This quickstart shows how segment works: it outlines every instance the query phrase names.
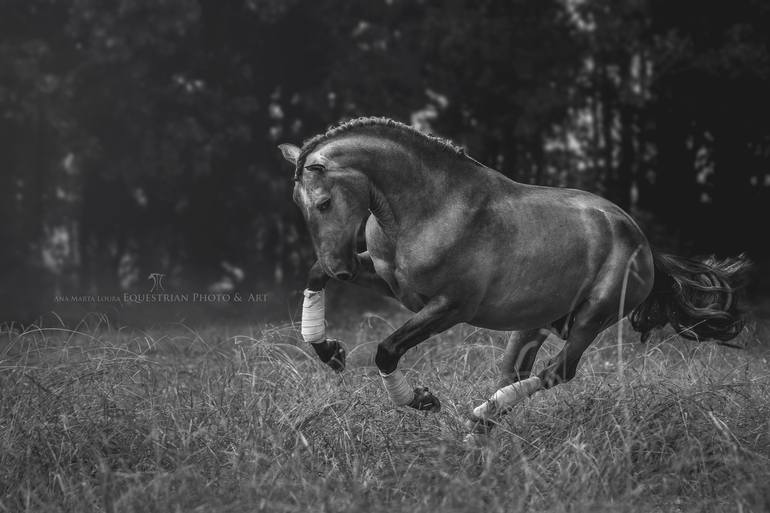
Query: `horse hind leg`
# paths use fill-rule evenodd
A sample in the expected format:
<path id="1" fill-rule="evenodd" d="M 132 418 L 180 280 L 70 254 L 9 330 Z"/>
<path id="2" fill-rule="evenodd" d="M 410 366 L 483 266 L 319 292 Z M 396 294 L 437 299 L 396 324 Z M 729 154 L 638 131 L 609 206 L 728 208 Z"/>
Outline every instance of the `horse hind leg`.
<path id="1" fill-rule="evenodd" d="M 515 383 L 526 381 L 530 383 L 529 379 L 539 350 L 549 334 L 545 328 L 512 332 L 505 350 L 501 367 L 501 378 L 498 384 L 498 389 L 490 399 L 468 415 L 466 421 L 466 427 L 471 431 L 471 436 L 488 434 L 500 418 L 511 409 L 499 404 L 500 399 L 504 401 L 512 396 L 516 396 L 518 388 L 530 385 L 511 386 Z"/>
<path id="2" fill-rule="evenodd" d="M 561 352 L 549 362 L 545 369 L 537 376 L 532 376 L 500 388 L 486 401 L 474 409 L 466 421 L 466 426 L 469 430 L 469 434 L 465 437 L 465 442 L 470 445 L 478 443 L 492 428 L 499 421 L 500 417 L 509 411 L 517 404 L 539 391 L 568 381 L 574 377 L 580 358 L 585 350 L 601 330 L 604 323 L 600 318 L 589 315 L 584 317 L 578 314 L 575 318 L 567 340 Z"/>
<path id="3" fill-rule="evenodd" d="M 651 259 L 637 255 L 641 246 L 632 252 L 625 266 L 619 268 L 623 271 L 608 274 L 595 287 L 592 295 L 582 302 L 574 312 L 564 346 L 557 356 L 551 359 L 539 376 L 542 381 L 543 388 L 550 388 L 556 385 L 570 381 L 575 375 L 580 359 L 587 348 L 603 330 L 614 324 L 639 305 L 648 294 L 652 285 L 652 274 Z"/>
<path id="4" fill-rule="evenodd" d="M 537 354 L 540 348 L 548 336 L 548 332 L 543 329 L 535 329 L 531 330 L 519 331 L 511 333 L 506 347 L 501 365 L 501 378 L 498 384 L 498 388 L 502 388 L 516 382 L 529 378 L 536 359 Z"/>
<path id="5" fill-rule="evenodd" d="M 571 380 L 575 376 L 580 359 L 585 351 L 595 339 L 602 330 L 616 322 L 618 318 L 617 305 L 615 301 L 604 299 L 594 301 L 589 299 L 576 312 L 567 339 L 561 351 L 552 359 L 548 363 L 538 376 L 542 383 L 542 387 L 546 389 Z"/>
<path id="6" fill-rule="evenodd" d="M 487 434 L 500 418 L 517 404 L 538 391 L 568 381 L 574 377 L 581 356 L 600 331 L 612 321 L 611 301 L 592 302 L 587 300 L 567 316 L 554 322 L 550 329 L 561 336 L 567 334 L 567 339 L 561 352 L 547 364 L 546 368 L 537 376 L 530 376 L 537 352 L 548 334 L 545 329 L 526 332 L 517 335 L 511 341 L 504 357 L 504 373 L 508 370 L 507 378 L 516 377 L 515 381 L 507 383 L 508 379 L 503 380 L 500 387 L 486 402 L 475 408 L 466 421 L 466 426 L 470 431 L 465 441 L 472 444 L 478 436 Z M 515 375 L 511 376 L 510 369 L 515 370 Z M 530 349 L 525 353 L 524 349 L 529 345 Z"/>
<path id="7" fill-rule="evenodd" d="M 500 415 L 511 409 L 514 405 L 537 392 L 571 380 L 575 376 L 578 364 L 584 352 L 600 333 L 637 305 L 649 291 L 647 283 L 642 280 L 629 287 L 626 295 L 620 286 L 614 286 L 622 280 L 607 280 L 608 287 L 597 287 L 598 295 L 594 298 L 589 298 L 580 303 L 575 310 L 552 325 L 552 329 L 561 336 L 566 336 L 566 342 L 558 355 L 549 361 L 544 370 L 537 375 L 529 377 L 501 388 L 487 401 L 475 409 L 466 425 L 472 430 L 466 438 L 466 442 L 474 442 L 480 433 L 486 433 Z M 508 366 L 517 370 L 519 378 L 523 378 L 519 367 Z M 520 342 L 512 344 L 514 349 Z"/>

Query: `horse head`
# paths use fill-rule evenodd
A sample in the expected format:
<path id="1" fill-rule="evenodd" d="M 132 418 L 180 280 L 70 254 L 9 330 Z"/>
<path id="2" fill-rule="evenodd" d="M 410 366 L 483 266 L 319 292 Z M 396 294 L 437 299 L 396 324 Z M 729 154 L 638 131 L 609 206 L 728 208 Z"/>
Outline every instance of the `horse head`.
<path id="1" fill-rule="evenodd" d="M 351 159 L 335 153 L 325 146 L 315 148 L 305 156 L 298 147 L 290 144 L 281 144 L 280 148 L 285 159 L 295 165 L 293 199 L 304 215 L 319 263 L 328 275 L 340 280 L 346 281 L 356 277 L 358 263 L 356 257 L 356 237 L 362 221 L 369 211 L 369 182 L 365 175 L 356 169 Z"/>

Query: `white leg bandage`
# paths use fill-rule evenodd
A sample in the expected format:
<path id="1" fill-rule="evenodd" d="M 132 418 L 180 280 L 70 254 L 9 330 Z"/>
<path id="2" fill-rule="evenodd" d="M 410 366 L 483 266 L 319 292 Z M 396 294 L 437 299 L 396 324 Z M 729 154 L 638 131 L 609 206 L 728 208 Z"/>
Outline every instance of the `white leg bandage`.
<path id="1" fill-rule="evenodd" d="M 383 374 L 380 370 L 380 375 L 391 400 L 395 404 L 399 406 L 408 405 L 414 398 L 414 391 L 409 385 L 403 374 L 398 369 L 389 374 Z"/>
<path id="2" fill-rule="evenodd" d="M 319 343 L 325 341 L 325 307 L 324 290 L 316 291 L 312 291 L 306 288 L 304 295 L 301 325 L 301 333 L 304 340 L 309 343 Z"/>
<path id="3" fill-rule="evenodd" d="M 542 382 L 539 377 L 534 376 L 527 379 L 509 385 L 498 390 L 485 402 L 473 410 L 473 414 L 477 417 L 485 419 L 495 416 L 498 412 L 505 411 L 532 395 L 542 388 Z"/>

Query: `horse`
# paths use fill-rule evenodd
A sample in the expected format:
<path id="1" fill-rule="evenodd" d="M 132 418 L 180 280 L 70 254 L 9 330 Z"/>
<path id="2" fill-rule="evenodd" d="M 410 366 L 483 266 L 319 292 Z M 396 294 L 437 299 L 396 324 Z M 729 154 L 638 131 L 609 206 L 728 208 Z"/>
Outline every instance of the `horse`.
<path id="1" fill-rule="evenodd" d="M 425 387 L 412 388 L 398 368 L 399 359 L 411 348 L 461 322 L 493 330 L 514 331 L 504 351 L 498 391 L 467 415 L 466 423 L 471 433 L 488 433 L 502 415 L 524 398 L 573 379 L 583 353 L 601 332 L 626 316 L 645 341 L 652 330 L 670 324 L 686 338 L 729 342 L 743 327 L 735 296 L 750 264 L 743 255 L 722 260 L 685 258 L 654 252 L 641 229 L 628 213 L 606 199 L 582 190 L 521 184 L 475 160 L 456 144 L 387 118 L 365 117 L 341 123 L 297 146 L 288 143 L 279 146 L 284 158 L 294 165 L 293 199 L 303 214 L 317 258 L 309 271 L 302 312 L 302 335 L 323 362 L 339 372 L 345 367 L 345 350 L 339 340 L 325 337 L 324 287 L 330 278 L 371 288 L 396 299 L 415 315 L 378 344 L 374 360 L 392 403 L 426 411 L 439 411 L 441 401 Z M 536 375 L 531 375 L 537 352 L 550 332 L 565 340 L 562 350 Z M 359 228 L 365 222 L 366 251 L 356 253 Z"/>

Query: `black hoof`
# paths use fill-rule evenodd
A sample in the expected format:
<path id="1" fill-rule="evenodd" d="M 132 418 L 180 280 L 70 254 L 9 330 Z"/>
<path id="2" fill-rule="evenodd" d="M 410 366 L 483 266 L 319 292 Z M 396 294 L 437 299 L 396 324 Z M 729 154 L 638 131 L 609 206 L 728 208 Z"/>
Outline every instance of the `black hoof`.
<path id="1" fill-rule="evenodd" d="M 327 339 L 326 342 L 332 346 L 334 351 L 327 361 L 324 362 L 336 372 L 340 373 L 345 370 L 346 352 L 339 340 L 333 339 Z"/>
<path id="2" fill-rule="evenodd" d="M 422 411 L 439 412 L 441 407 L 440 402 L 426 387 L 418 387 L 414 389 L 414 397 L 409 406 Z"/>
<path id="3" fill-rule="evenodd" d="M 486 435 L 491 432 L 495 425 L 493 421 L 475 416 L 473 413 L 469 413 L 464 422 L 466 427 L 470 434 L 477 435 Z"/>

